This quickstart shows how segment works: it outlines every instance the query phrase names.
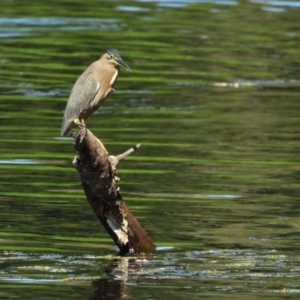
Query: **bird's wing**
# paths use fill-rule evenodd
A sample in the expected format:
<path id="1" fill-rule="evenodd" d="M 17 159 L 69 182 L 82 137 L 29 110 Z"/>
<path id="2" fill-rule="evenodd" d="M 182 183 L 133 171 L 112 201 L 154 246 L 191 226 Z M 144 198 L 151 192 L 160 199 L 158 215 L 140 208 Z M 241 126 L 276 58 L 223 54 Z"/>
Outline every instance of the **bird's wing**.
<path id="1" fill-rule="evenodd" d="M 92 72 L 84 73 L 79 77 L 74 86 L 69 97 L 67 105 L 64 114 L 64 116 L 61 128 L 61 134 L 64 135 L 71 129 L 73 120 L 79 117 L 80 113 L 81 112 L 89 107 L 95 96 L 100 87 L 100 85 L 95 79 Z"/>
<path id="2" fill-rule="evenodd" d="M 75 117 L 75 118 L 79 116 L 80 112 L 88 108 L 89 108 L 90 104 L 93 100 L 100 86 L 100 85 L 95 79 L 92 72 L 86 74 L 83 73 L 78 79 L 75 84 L 71 92 L 66 109 L 65 114 Z"/>

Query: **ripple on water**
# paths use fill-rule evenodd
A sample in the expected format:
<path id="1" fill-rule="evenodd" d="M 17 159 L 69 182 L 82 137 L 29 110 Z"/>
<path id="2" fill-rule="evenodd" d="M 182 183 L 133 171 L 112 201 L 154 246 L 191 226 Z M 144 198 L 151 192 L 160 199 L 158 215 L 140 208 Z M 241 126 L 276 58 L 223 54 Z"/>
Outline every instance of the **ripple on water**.
<path id="1" fill-rule="evenodd" d="M 159 197 L 164 198 L 169 198 L 173 199 L 175 198 L 202 199 L 210 198 L 219 199 L 228 199 L 228 198 L 232 199 L 241 197 L 240 195 L 220 194 L 213 194 L 209 195 L 205 194 L 183 194 L 175 193 L 177 194 L 169 193 L 146 193 L 145 196 L 157 198 Z"/>
<path id="2" fill-rule="evenodd" d="M 3 94 L 10 94 L 14 95 L 15 94 L 20 94 L 29 97 L 37 97 L 56 96 L 60 95 L 63 96 L 67 95 L 66 96 L 70 94 L 70 90 L 68 89 L 56 89 L 58 88 L 46 91 L 42 91 L 30 89 L 11 89 L 7 91 L 4 91 Z"/>
<path id="3" fill-rule="evenodd" d="M 164 7 L 168 7 L 179 8 L 184 7 L 189 4 L 194 3 L 210 3 L 213 1 L 209 0 L 138 0 L 141 2 L 152 2 L 157 3 L 158 6 Z M 238 3 L 237 1 L 231 0 L 216 0 L 218 1 L 214 1 L 213 3 L 221 5 L 237 5 Z"/>
<path id="4" fill-rule="evenodd" d="M 27 36 L 33 35 L 39 32 L 45 32 L 52 31 L 54 27 L 56 31 L 57 30 L 78 30 L 95 29 L 103 31 L 117 31 L 124 27 L 121 22 L 117 19 L 93 18 L 73 18 L 51 17 L 21 17 L 16 18 L 2 17 L 0 20 L 0 38 Z"/>
<path id="5" fill-rule="evenodd" d="M 288 1 L 266 0 L 252 0 L 249 2 L 263 4 L 267 4 L 273 6 L 279 6 L 296 7 L 300 7 L 300 1 Z"/>
<path id="6" fill-rule="evenodd" d="M 109 277 L 110 282 L 121 280 L 131 285 L 135 284 L 168 286 L 167 279 L 170 284 L 191 288 L 194 292 L 200 285 L 202 290 L 209 288 L 216 291 L 220 290 L 251 291 L 283 292 L 282 288 L 276 287 L 272 282 L 268 283 L 266 279 L 284 280 L 285 292 L 294 293 L 299 293 L 299 268 L 295 267 L 295 263 L 298 259 L 297 253 L 291 252 L 282 253 L 274 249 L 251 250 L 247 249 L 214 249 L 181 251 L 171 247 L 160 247 L 157 253 L 150 256 L 140 255 L 136 256 L 96 255 L 91 254 L 73 255 L 68 255 L 45 253 L 41 255 L 10 251 L 4 251 L 0 258 L 6 263 L 6 268 L 0 275 L 0 280 L 27 283 L 77 281 L 87 281 Z M 215 284 L 211 281 L 203 284 L 202 279 L 219 279 Z M 244 280 L 246 284 L 241 287 L 236 280 Z M 260 283 L 265 280 L 263 285 Z"/>
<path id="7" fill-rule="evenodd" d="M 151 10 L 149 8 L 145 8 L 134 6 L 127 6 L 121 5 L 122 6 L 118 6 L 116 9 L 120 11 L 129 12 L 147 12 Z"/>
<path id="8" fill-rule="evenodd" d="M 271 12 L 276 12 L 274 13 L 279 12 L 283 12 L 286 10 L 283 8 L 281 8 L 269 6 L 266 6 L 262 7 L 263 12 L 264 11 Z"/>

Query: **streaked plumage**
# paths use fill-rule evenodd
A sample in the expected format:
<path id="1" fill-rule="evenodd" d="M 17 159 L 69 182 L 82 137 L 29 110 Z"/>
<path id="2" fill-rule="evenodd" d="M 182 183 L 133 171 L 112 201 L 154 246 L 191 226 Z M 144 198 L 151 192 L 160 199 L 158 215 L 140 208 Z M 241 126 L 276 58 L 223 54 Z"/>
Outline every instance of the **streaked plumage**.
<path id="1" fill-rule="evenodd" d="M 65 135 L 70 132 L 76 119 L 87 119 L 92 113 L 98 109 L 112 91 L 117 79 L 120 65 L 130 70 L 127 64 L 122 59 L 118 50 L 114 49 L 110 49 L 103 54 L 100 59 L 90 65 L 81 75 L 77 80 L 70 94 L 64 114 L 61 129 L 61 135 Z"/>

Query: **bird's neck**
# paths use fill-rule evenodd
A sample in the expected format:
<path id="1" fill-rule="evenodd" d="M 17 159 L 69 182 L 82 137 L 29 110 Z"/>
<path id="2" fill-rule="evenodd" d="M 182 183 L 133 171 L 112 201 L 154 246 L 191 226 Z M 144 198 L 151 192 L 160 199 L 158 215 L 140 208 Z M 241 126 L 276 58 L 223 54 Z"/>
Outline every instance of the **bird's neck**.
<path id="1" fill-rule="evenodd" d="M 112 87 L 113 87 L 117 79 L 119 70 L 118 68 L 115 68 L 115 71 L 112 77 L 109 85 Z"/>

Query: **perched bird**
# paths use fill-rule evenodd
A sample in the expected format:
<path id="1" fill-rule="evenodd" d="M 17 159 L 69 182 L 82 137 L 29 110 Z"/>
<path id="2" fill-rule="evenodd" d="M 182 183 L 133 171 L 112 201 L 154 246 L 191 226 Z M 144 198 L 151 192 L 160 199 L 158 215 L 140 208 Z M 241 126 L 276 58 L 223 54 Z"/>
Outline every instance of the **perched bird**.
<path id="1" fill-rule="evenodd" d="M 61 127 L 61 136 L 66 135 L 71 131 L 73 124 L 79 124 L 81 119 L 85 120 L 94 112 L 99 108 L 113 90 L 114 85 L 117 79 L 119 71 L 119 66 L 122 66 L 128 70 L 130 70 L 129 66 L 124 62 L 119 51 L 116 49 L 108 49 L 100 58 L 100 59 L 91 64 L 81 75 L 77 80 L 72 90 L 67 103 Z"/>

